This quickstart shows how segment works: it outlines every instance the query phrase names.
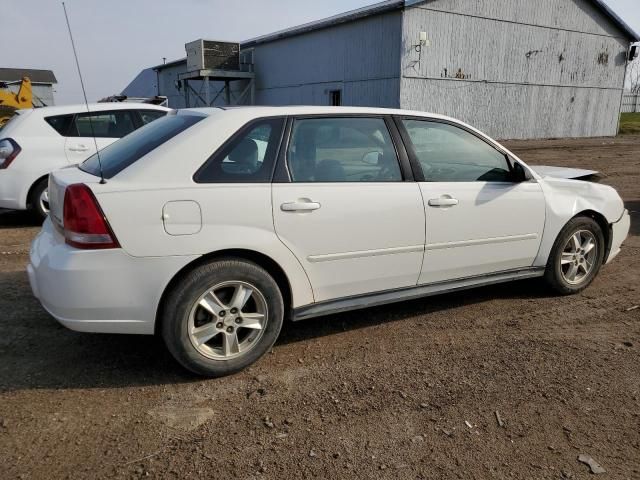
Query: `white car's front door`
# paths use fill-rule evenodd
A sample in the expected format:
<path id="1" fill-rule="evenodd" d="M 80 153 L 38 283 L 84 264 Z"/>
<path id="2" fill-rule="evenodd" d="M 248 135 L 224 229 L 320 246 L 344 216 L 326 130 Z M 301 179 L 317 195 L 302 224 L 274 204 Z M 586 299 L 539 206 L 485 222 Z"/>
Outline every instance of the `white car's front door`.
<path id="1" fill-rule="evenodd" d="M 132 112 L 125 110 L 116 110 L 76 114 L 70 133 L 65 142 L 65 153 L 69 164 L 78 164 L 97 152 L 96 147 L 100 150 L 135 130 L 135 126 Z"/>
<path id="2" fill-rule="evenodd" d="M 515 181 L 506 155 L 478 136 L 456 125 L 442 122 L 407 119 L 402 121 L 413 157 L 425 178 L 419 184 L 424 199 L 426 220 L 426 242 L 424 263 L 419 282 L 423 284 L 457 279 L 528 267 L 532 265 L 539 249 L 545 221 L 545 201 L 540 185 L 534 181 Z"/>
<path id="3" fill-rule="evenodd" d="M 296 256 L 307 273 L 313 288 L 316 302 L 379 291 L 417 285 L 424 252 L 425 228 L 424 209 L 418 183 L 404 181 L 396 150 L 384 118 L 316 118 L 295 119 L 285 160 L 290 182 L 272 184 L 274 222 L 278 237 Z"/>

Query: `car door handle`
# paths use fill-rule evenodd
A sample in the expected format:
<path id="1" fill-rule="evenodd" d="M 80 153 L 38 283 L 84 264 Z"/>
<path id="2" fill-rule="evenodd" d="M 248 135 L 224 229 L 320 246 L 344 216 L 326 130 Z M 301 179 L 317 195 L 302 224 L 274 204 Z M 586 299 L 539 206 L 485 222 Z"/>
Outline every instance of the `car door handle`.
<path id="1" fill-rule="evenodd" d="M 69 150 L 75 152 L 85 152 L 89 150 L 89 149 L 87 146 L 83 145 L 75 145 L 70 147 L 69 146 Z"/>
<path id="2" fill-rule="evenodd" d="M 459 204 L 458 200 L 449 196 L 445 196 L 435 199 L 429 199 L 428 205 L 434 207 L 450 207 L 455 206 Z"/>
<path id="3" fill-rule="evenodd" d="M 281 210 L 285 212 L 315 211 L 321 208 L 320 203 L 314 202 L 308 199 L 301 199 L 294 202 L 283 203 L 281 206 Z"/>

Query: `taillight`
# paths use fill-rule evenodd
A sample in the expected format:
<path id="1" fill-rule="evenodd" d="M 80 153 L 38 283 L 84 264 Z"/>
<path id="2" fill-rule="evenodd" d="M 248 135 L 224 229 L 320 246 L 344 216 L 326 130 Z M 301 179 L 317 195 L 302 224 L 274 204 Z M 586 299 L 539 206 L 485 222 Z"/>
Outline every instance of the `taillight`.
<path id="1" fill-rule="evenodd" d="M 63 227 L 66 244 L 81 249 L 104 249 L 119 248 L 119 244 L 109 225 L 107 220 L 94 195 L 86 184 L 73 184 L 66 188 L 64 199 L 63 214 Z"/>
<path id="2" fill-rule="evenodd" d="M 0 140 L 0 169 L 6 169 L 13 161 L 21 151 L 20 146 L 12 139 L 8 138 Z"/>

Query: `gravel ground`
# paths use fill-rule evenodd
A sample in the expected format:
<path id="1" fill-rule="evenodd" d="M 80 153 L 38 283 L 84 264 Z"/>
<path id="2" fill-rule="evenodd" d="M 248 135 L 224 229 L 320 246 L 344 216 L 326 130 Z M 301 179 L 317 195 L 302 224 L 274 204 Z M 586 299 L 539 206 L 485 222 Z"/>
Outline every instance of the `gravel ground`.
<path id="1" fill-rule="evenodd" d="M 175 364 L 159 340 L 153 338 L 79 334 L 64 329 L 45 313 L 30 293 L 25 268 L 29 243 L 39 229 L 25 214 L 0 213 L 0 479 L 25 478 L 318 478 L 461 479 L 510 478 L 537 479 L 590 478 L 589 467 L 577 461 L 580 454 L 589 455 L 607 470 L 602 479 L 640 479 L 640 309 L 631 309 L 640 304 L 640 136 L 614 139 L 564 140 L 509 142 L 508 146 L 532 164 L 579 166 L 604 172 L 603 182 L 618 188 L 632 213 L 632 232 L 619 258 L 604 269 L 589 290 L 570 298 L 553 297 L 539 281 L 525 281 L 311 320 L 287 326 L 273 352 L 240 375 L 208 382 L 191 376 Z"/>

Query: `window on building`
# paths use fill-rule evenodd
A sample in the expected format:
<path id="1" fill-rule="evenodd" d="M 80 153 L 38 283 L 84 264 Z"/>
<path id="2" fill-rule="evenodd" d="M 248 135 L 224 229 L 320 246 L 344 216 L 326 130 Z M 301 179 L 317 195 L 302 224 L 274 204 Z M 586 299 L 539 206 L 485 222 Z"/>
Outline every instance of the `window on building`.
<path id="1" fill-rule="evenodd" d="M 294 124 L 288 154 L 288 165 L 293 182 L 389 182 L 402 181 L 402 175 L 394 146 L 384 120 L 380 118 L 317 118 L 296 120 Z"/>

